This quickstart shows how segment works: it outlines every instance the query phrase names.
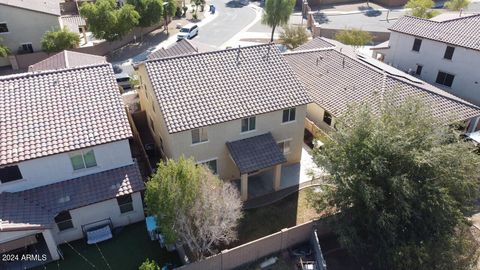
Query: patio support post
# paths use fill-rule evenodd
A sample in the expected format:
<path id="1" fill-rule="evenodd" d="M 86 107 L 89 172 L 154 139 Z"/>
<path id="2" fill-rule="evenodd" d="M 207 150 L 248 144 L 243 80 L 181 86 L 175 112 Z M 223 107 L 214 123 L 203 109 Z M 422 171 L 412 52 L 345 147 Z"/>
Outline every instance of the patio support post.
<path id="1" fill-rule="evenodd" d="M 55 241 L 51 232 L 51 230 L 44 230 L 42 233 L 47 246 L 50 253 L 50 255 L 53 260 L 57 260 L 60 259 L 57 249 L 57 246 Z"/>
<path id="2" fill-rule="evenodd" d="M 241 175 L 241 197 L 242 201 L 246 201 L 248 198 L 248 173 L 247 175 L 246 173 Z"/>
<path id="3" fill-rule="evenodd" d="M 274 173 L 273 187 L 274 191 L 278 191 L 280 189 L 281 179 L 281 171 L 282 165 L 280 164 L 276 165 L 275 164 Z"/>

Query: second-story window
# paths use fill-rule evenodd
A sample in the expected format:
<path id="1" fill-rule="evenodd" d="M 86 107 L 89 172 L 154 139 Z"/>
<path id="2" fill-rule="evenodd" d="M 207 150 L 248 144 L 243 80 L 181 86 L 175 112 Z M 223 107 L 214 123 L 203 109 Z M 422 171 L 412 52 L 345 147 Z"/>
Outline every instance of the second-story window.
<path id="1" fill-rule="evenodd" d="M 7 33 L 9 32 L 8 28 L 7 23 L 0 23 L 0 33 Z"/>
<path id="2" fill-rule="evenodd" d="M 452 86 L 454 79 L 455 76 L 451 74 L 449 74 L 445 72 L 439 71 L 437 75 L 436 82 L 436 83 L 444 85 L 450 87 Z"/>
<path id="3" fill-rule="evenodd" d="M 55 222 L 57 225 L 57 226 L 60 231 L 66 230 L 74 227 L 73 224 L 71 215 L 70 215 L 69 211 L 62 211 L 54 218 Z"/>
<path id="4" fill-rule="evenodd" d="M 414 41 L 414 43 L 412 49 L 414 51 L 420 52 L 418 51 L 420 51 L 421 43 L 422 45 L 422 41 L 421 39 L 417 39 L 417 37 Z"/>
<path id="5" fill-rule="evenodd" d="M 256 116 L 242 119 L 241 124 L 241 132 L 245 132 L 255 130 L 256 126 Z"/>
<path id="6" fill-rule="evenodd" d="M 293 121 L 295 120 L 296 110 L 295 108 L 292 108 L 284 110 L 283 111 L 282 123 Z"/>
<path id="7" fill-rule="evenodd" d="M 133 211 L 133 204 L 131 194 L 127 194 L 127 195 L 120 196 L 115 199 L 117 199 L 117 203 L 119 207 L 120 211 L 120 213 L 124 213 L 128 212 Z"/>
<path id="8" fill-rule="evenodd" d="M 9 166 L 1 168 L 0 169 L 0 183 L 5 183 L 17 180 L 19 180 L 23 179 L 23 178 L 18 166 L 16 165 L 12 165 L 14 166 Z"/>
<path id="9" fill-rule="evenodd" d="M 208 136 L 206 128 L 196 128 L 198 129 L 194 129 L 191 131 L 192 139 L 192 144 L 208 141 Z"/>
<path id="10" fill-rule="evenodd" d="M 449 46 L 447 46 L 447 47 L 444 54 L 444 58 L 450 60 L 453 58 L 454 50 L 455 52 L 455 47 Z"/>
<path id="11" fill-rule="evenodd" d="M 94 151 L 92 150 L 85 150 L 70 155 L 70 159 L 74 170 L 76 170 L 93 167 L 97 166 L 96 160 L 95 158 Z"/>

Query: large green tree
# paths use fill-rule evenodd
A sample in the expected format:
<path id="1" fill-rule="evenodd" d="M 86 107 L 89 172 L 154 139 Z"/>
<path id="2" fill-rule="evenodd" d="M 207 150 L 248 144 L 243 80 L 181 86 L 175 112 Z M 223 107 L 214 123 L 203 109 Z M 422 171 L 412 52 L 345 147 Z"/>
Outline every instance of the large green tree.
<path id="1" fill-rule="evenodd" d="M 373 39 L 372 35 L 368 32 L 360 29 L 352 28 L 351 29 L 347 29 L 339 31 L 335 36 L 336 40 L 348 45 L 352 45 L 353 47 L 357 47 L 366 45 L 371 43 Z"/>
<path id="2" fill-rule="evenodd" d="M 366 269 L 414 269 L 418 270 L 445 269 L 469 269 L 476 256 L 477 245 L 470 237 L 465 216 L 470 212 L 479 194 L 480 159 L 470 143 L 459 140 L 457 135 L 446 125 L 446 119 L 435 119 L 427 108 L 415 100 L 411 100 L 401 105 L 385 102 L 380 111 L 375 113 L 366 105 L 357 106 L 340 119 L 337 126 L 338 131 L 332 134 L 333 140 L 326 142 L 323 148 L 314 152 L 314 161 L 332 174 L 326 181 L 321 194 L 310 198 L 314 206 L 320 211 L 330 210 L 334 213 L 333 226 L 341 241 Z"/>
<path id="3" fill-rule="evenodd" d="M 177 7 L 177 1 L 175 0 L 167 0 L 164 5 L 163 13 L 164 21 L 164 26 L 168 35 L 168 19 L 169 17 L 173 17 L 175 15 Z"/>
<path id="4" fill-rule="evenodd" d="M 266 0 L 263 12 L 262 19 L 262 23 L 272 27 L 271 38 L 270 42 L 273 42 L 274 33 L 277 26 L 287 24 L 292 13 L 295 4 L 295 0 Z"/>
<path id="5" fill-rule="evenodd" d="M 78 34 L 70 31 L 66 28 L 58 30 L 54 30 L 45 32 L 42 38 L 41 43 L 42 50 L 49 53 L 62 51 L 63 50 L 75 48 L 80 43 L 80 38 Z"/>
<path id="6" fill-rule="evenodd" d="M 231 183 L 222 181 L 204 165 L 196 165 L 193 159 L 187 159 L 180 157 L 177 161 L 171 160 L 159 163 L 157 171 L 147 183 L 146 188 L 145 200 L 148 212 L 156 216 L 160 230 L 165 236 L 168 245 L 179 241 L 187 245 L 197 258 L 213 254 L 215 250 L 215 246 L 221 244 L 227 244 L 236 239 L 237 235 L 236 229 L 239 220 L 242 216 L 242 205 L 238 191 Z"/>
<path id="7" fill-rule="evenodd" d="M 409 14 L 416 17 L 429 19 L 439 14 L 439 11 L 435 10 L 431 10 L 434 4 L 433 0 L 409 0 L 405 6 L 405 8 L 406 8 L 410 9 Z"/>
<path id="8" fill-rule="evenodd" d="M 80 13 L 87 21 L 89 29 L 93 33 L 96 38 L 112 41 L 120 39 L 138 25 L 140 18 L 139 14 L 132 5 L 126 4 L 119 8 L 114 0 L 98 0 L 94 3 L 85 2 L 82 6 L 81 4 Z"/>
<path id="9" fill-rule="evenodd" d="M 135 7 L 135 10 L 139 13 L 140 17 L 138 25 L 142 27 L 148 27 L 153 25 L 157 23 L 162 19 L 163 9 L 163 0 L 128 0 L 127 2 Z"/>
<path id="10" fill-rule="evenodd" d="M 282 31 L 280 35 L 280 39 L 281 43 L 288 47 L 290 49 L 294 49 L 308 41 L 309 36 L 305 28 L 301 26 L 285 26 L 283 31 Z"/>
<path id="11" fill-rule="evenodd" d="M 451 1 L 447 1 L 444 5 L 444 7 L 452 11 L 459 11 L 466 8 L 470 5 L 471 1 L 469 0 L 449 0 Z"/>

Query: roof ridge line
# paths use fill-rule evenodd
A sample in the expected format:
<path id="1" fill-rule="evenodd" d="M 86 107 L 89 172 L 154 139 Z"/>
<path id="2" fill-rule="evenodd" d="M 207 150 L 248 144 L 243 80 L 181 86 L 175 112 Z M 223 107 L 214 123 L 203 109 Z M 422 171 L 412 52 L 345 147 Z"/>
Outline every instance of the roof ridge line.
<path id="1" fill-rule="evenodd" d="M 310 49 L 306 49 L 294 51 L 291 51 L 283 52 L 282 55 L 287 55 L 296 54 L 312 52 L 323 51 L 335 50 L 336 48 L 336 46 L 332 45 L 332 47 L 318 48 Z"/>
<path id="2" fill-rule="evenodd" d="M 31 77 L 41 75 L 56 73 L 61 73 L 66 71 L 83 69 L 93 67 L 97 67 L 110 65 L 111 67 L 111 63 L 107 62 L 105 63 L 99 63 L 80 66 L 63 68 L 62 69 L 39 71 L 29 71 L 21 73 L 15 74 L 10 75 L 0 76 L 0 81 L 5 81 L 13 79 L 27 77 Z"/>

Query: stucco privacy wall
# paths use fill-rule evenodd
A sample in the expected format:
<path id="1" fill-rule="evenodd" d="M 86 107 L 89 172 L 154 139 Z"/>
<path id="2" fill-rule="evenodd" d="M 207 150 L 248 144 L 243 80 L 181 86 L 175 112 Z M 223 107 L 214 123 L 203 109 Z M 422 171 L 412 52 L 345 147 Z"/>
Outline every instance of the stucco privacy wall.
<path id="1" fill-rule="evenodd" d="M 340 0 L 308 0 L 308 3 L 313 6 L 324 5 L 347 4 L 348 3 L 365 3 L 365 1 Z M 405 5 L 407 2 L 407 0 L 374 0 L 370 2 L 389 7 L 395 7 Z M 302 1 L 303 0 L 297 0 L 297 5 L 301 5 Z"/>
<path id="2" fill-rule="evenodd" d="M 477 51 L 461 47 L 454 46 L 455 49 L 452 60 L 444 59 L 444 54 L 448 44 L 423 38 L 419 52 L 413 51 L 412 47 L 416 37 L 396 32 L 392 32 L 390 38 L 389 45 L 390 49 L 379 51 L 385 54 L 384 62 L 404 71 L 412 70 L 415 71 L 417 63 L 423 66 L 422 72 L 420 78 L 457 96 L 480 106 L 480 51 Z M 435 83 L 437 75 L 439 71 L 446 72 L 455 75 L 452 88 L 444 87 Z"/>
<path id="3" fill-rule="evenodd" d="M 0 184 L 0 192 L 7 191 L 13 192 L 32 188 L 74 178 L 128 165 L 133 164 L 128 140 L 123 140 L 115 142 L 99 145 L 85 149 L 93 149 L 97 165 L 94 167 L 74 171 L 70 159 L 70 154 L 80 151 L 67 152 L 20 162 L 18 165 L 23 177 L 21 180 Z"/>
<path id="4" fill-rule="evenodd" d="M 84 225 L 109 218 L 111 219 L 113 227 L 124 226 L 144 219 L 144 215 L 142 201 L 140 191 L 132 194 L 133 211 L 121 214 L 116 198 L 71 210 L 70 211 L 74 228 L 68 229 L 60 232 L 55 224 L 52 231 L 57 244 L 59 244 L 83 238 L 84 236 L 82 229 L 82 225 Z"/>
<path id="5" fill-rule="evenodd" d="M 286 156 L 288 163 L 300 162 L 303 137 L 304 121 L 306 114 L 306 105 L 302 106 L 296 107 L 296 120 L 292 122 L 282 123 L 282 110 L 258 115 L 256 115 L 256 129 L 253 131 L 241 133 L 241 120 L 239 119 L 206 127 L 208 134 L 208 142 L 192 145 L 191 130 L 170 134 L 168 132 L 158 103 L 155 97 L 151 83 L 147 75 L 144 64 L 138 67 L 138 73 L 140 77 L 141 88 L 139 94 L 141 109 L 146 111 L 147 118 L 151 118 L 153 124 L 153 128 L 149 119 L 148 122 L 157 145 L 162 145 L 165 153 L 170 158 L 176 159 L 183 155 L 187 157 L 193 156 L 197 162 L 203 162 L 217 158 L 217 167 L 220 178 L 226 180 L 235 179 L 240 177 L 239 171 L 230 157 L 226 142 L 247 138 L 271 132 L 276 141 L 279 142 L 287 139 L 291 139 L 290 145 L 291 151 Z"/>
<path id="6" fill-rule="evenodd" d="M 8 33 L 0 33 L 0 37 L 3 39 L 2 43 L 9 48 L 13 53 L 17 53 L 18 48 L 20 47 L 22 43 L 32 43 L 33 49 L 35 51 L 41 50 L 41 41 L 43 34 L 47 31 L 60 27 L 60 23 L 59 16 L 13 7 L 4 5 L 0 5 L 0 23 L 6 23 L 9 31 Z"/>

